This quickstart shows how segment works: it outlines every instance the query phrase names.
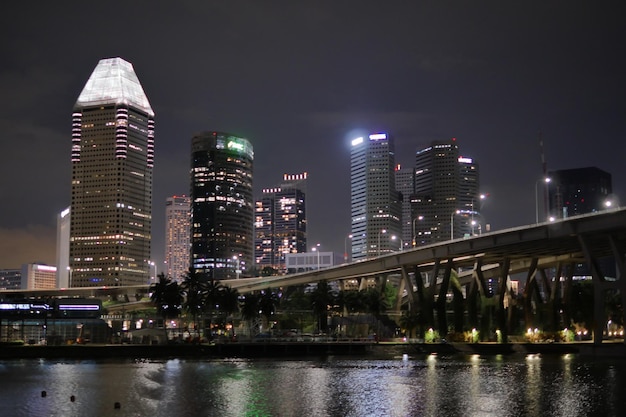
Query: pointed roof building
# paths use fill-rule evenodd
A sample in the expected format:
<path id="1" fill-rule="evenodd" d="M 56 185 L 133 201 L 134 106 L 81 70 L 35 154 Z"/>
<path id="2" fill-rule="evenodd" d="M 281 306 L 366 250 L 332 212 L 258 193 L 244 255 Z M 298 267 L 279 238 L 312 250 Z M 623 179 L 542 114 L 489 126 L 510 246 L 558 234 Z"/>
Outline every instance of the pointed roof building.
<path id="1" fill-rule="evenodd" d="M 75 107 L 80 108 L 100 105 L 111 104 L 125 105 L 137 108 L 146 112 L 149 116 L 153 117 L 154 113 L 139 81 L 134 71 L 132 64 L 118 57 L 100 60 L 87 82 L 77 100 Z"/>

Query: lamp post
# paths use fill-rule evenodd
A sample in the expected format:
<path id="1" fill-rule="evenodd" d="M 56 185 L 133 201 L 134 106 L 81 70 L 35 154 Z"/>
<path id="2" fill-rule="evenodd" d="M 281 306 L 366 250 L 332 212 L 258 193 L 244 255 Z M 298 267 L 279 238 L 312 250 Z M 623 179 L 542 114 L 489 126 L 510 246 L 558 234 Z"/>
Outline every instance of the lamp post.
<path id="1" fill-rule="evenodd" d="M 320 270 L 320 243 L 318 243 L 313 249 L 313 251 L 317 251 L 317 270 Z"/>
<path id="2" fill-rule="evenodd" d="M 386 229 L 382 229 L 379 233 L 378 236 L 377 249 L 377 253 L 379 257 L 381 254 L 380 246 L 381 244 L 381 234 L 383 234 L 387 232 L 387 230 Z"/>
<path id="3" fill-rule="evenodd" d="M 67 266 L 68 276 L 68 288 L 71 288 L 72 286 L 72 268 L 69 266 Z"/>
<path id="4" fill-rule="evenodd" d="M 402 238 L 400 238 L 399 239 L 400 243 L 400 247 L 399 250 L 402 251 L 403 251 L 403 242 Z M 394 240 L 398 239 L 398 237 L 396 235 L 392 235 L 391 237 L 391 241 L 392 240 L 396 241 Z"/>
<path id="5" fill-rule="evenodd" d="M 474 215 L 478 213 L 475 210 L 474 202 L 475 200 L 476 199 L 472 198 L 471 203 L 471 233 L 473 237 L 474 235 L 474 225 L 476 225 L 476 221 L 474 219 Z M 487 194 L 480 194 L 479 196 L 479 200 L 481 201 L 487 198 Z M 483 202 L 479 203 L 479 214 L 482 207 L 482 203 Z M 479 225 L 479 231 L 480 229 L 480 223 L 478 223 Z"/>
<path id="6" fill-rule="evenodd" d="M 420 221 L 424 219 L 424 216 L 421 215 L 412 220 L 412 233 L 413 231 L 412 238 L 413 236 L 412 243 L 412 247 L 415 247 L 416 245 L 416 221 Z"/>
<path id="7" fill-rule="evenodd" d="M 545 184 L 547 184 L 551 182 L 551 178 L 547 177 L 545 177 L 536 181 L 535 186 L 535 199 L 536 219 L 536 223 L 539 223 L 539 215 L 538 190 L 538 185 L 541 181 Z"/>
<path id="8" fill-rule="evenodd" d="M 347 241 L 352 239 L 352 234 L 349 234 L 344 240 L 344 263 L 347 263 L 348 261 L 347 243 Z"/>
<path id="9" fill-rule="evenodd" d="M 460 213 L 460 209 L 459 211 L 458 209 L 451 213 L 450 220 L 450 240 L 453 240 L 454 238 L 454 217 L 455 215 Z"/>
<path id="10" fill-rule="evenodd" d="M 157 267 L 155 262 L 153 261 L 148 261 L 150 269 L 152 269 L 153 266 L 154 268 L 154 275 L 149 277 L 149 283 L 153 280 L 155 280 L 157 275 Z"/>

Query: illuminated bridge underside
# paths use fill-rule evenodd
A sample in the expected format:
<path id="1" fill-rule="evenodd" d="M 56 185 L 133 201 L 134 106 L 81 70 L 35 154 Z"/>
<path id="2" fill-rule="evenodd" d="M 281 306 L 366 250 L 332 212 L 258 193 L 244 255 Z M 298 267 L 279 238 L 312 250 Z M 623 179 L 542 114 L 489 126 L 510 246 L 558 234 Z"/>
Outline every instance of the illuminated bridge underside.
<path id="1" fill-rule="evenodd" d="M 496 308 L 504 313 L 511 298 L 506 283 L 509 276 L 513 274 L 525 273 L 527 284 L 524 295 L 530 299 L 533 285 L 542 277 L 547 296 L 553 299 L 559 291 L 559 280 L 549 283 L 544 272 L 548 268 L 555 268 L 560 277 L 570 265 L 569 280 L 571 284 L 572 265 L 585 264 L 590 268 L 594 286 L 594 312 L 595 318 L 594 343 L 601 343 L 604 319 L 604 290 L 619 290 L 623 305 L 626 305 L 626 280 L 622 279 L 626 249 L 626 208 L 574 217 L 558 221 L 509 229 L 464 239 L 459 239 L 395 253 L 336 267 L 292 275 L 223 281 L 241 293 L 285 286 L 305 284 L 314 282 L 389 276 L 394 273 L 402 275 L 401 290 L 407 289 L 408 297 L 411 301 L 419 295 L 408 277 L 410 273 L 430 273 L 430 282 L 426 282 L 423 292 L 437 308 L 435 299 L 446 295 L 450 287 L 451 270 L 459 271 L 459 285 L 470 285 L 470 292 L 477 292 L 484 298 L 486 293 L 485 278 L 498 278 L 500 293 L 494 295 Z M 607 278 L 600 269 L 599 259 L 613 256 L 615 260 L 618 276 Z"/>

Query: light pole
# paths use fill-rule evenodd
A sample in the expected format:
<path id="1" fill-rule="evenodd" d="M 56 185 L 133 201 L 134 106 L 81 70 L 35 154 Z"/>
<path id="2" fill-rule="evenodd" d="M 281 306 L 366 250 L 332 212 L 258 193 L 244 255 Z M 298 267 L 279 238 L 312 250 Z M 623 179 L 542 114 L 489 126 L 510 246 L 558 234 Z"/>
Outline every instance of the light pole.
<path id="1" fill-rule="evenodd" d="M 149 281 L 156 280 L 157 272 L 157 267 L 155 262 L 153 261 L 148 261 L 150 269 L 153 267 L 154 267 L 154 275 L 150 277 Z"/>
<path id="2" fill-rule="evenodd" d="M 415 247 L 416 245 L 416 221 L 420 221 L 424 219 L 424 216 L 421 215 L 412 220 L 412 233 L 413 231 L 412 238 L 413 236 L 412 243 L 412 247 Z"/>
<path id="3" fill-rule="evenodd" d="M 471 204 L 471 233 L 473 237 L 474 235 L 474 226 L 476 223 L 474 219 L 474 214 L 475 216 L 476 212 L 474 208 L 474 203 L 475 199 L 473 198 L 472 197 Z M 480 194 L 479 196 L 479 200 L 483 200 L 487 198 L 487 194 Z M 482 201 L 479 205 L 479 214 L 482 207 Z M 480 229 L 480 222 L 479 224 L 479 231 Z"/>
<path id="4" fill-rule="evenodd" d="M 535 186 L 535 199 L 536 219 L 536 223 L 539 223 L 539 209 L 538 204 L 539 206 L 538 199 L 538 185 L 541 181 L 545 184 L 547 184 L 551 182 L 551 178 L 547 177 L 545 177 L 536 181 Z"/>
<path id="5" fill-rule="evenodd" d="M 400 239 L 399 237 L 400 245 L 400 251 L 403 251 L 403 241 L 401 237 Z M 397 235 L 392 235 L 391 238 L 392 241 L 393 239 L 394 241 L 399 238 L 396 236 Z"/>
<path id="6" fill-rule="evenodd" d="M 455 215 L 460 213 L 460 209 L 459 211 L 458 209 L 451 213 L 450 220 L 450 240 L 453 240 L 454 238 L 454 217 Z"/>
<path id="7" fill-rule="evenodd" d="M 349 234 L 344 240 L 344 263 L 347 263 L 348 261 L 347 243 L 347 241 L 352 239 L 352 234 Z"/>
<path id="8" fill-rule="evenodd" d="M 379 257 L 381 254 L 380 246 L 381 244 L 381 234 L 383 234 L 387 232 L 387 230 L 386 229 L 382 229 L 379 233 L 378 236 L 377 249 L 377 253 Z"/>
<path id="9" fill-rule="evenodd" d="M 317 253 L 317 270 L 320 270 L 320 243 L 318 243 L 314 249 L 313 247 L 314 252 L 316 249 Z"/>

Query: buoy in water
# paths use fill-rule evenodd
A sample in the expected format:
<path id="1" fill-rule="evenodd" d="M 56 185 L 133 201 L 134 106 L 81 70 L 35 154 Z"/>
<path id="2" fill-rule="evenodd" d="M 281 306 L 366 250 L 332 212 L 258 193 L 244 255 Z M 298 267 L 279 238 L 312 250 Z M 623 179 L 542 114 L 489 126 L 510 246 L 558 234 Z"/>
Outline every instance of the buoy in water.
<path id="1" fill-rule="evenodd" d="M 70 400 L 71 402 L 75 402 L 75 396 L 73 395 L 71 395 Z"/>
<path id="2" fill-rule="evenodd" d="M 121 407 L 121 406 L 120 402 L 115 402 L 114 405 L 114 409 L 120 409 Z"/>
<path id="3" fill-rule="evenodd" d="M 47 392 L 44 390 L 45 391 L 41 391 L 41 396 L 42 398 L 47 396 Z"/>

